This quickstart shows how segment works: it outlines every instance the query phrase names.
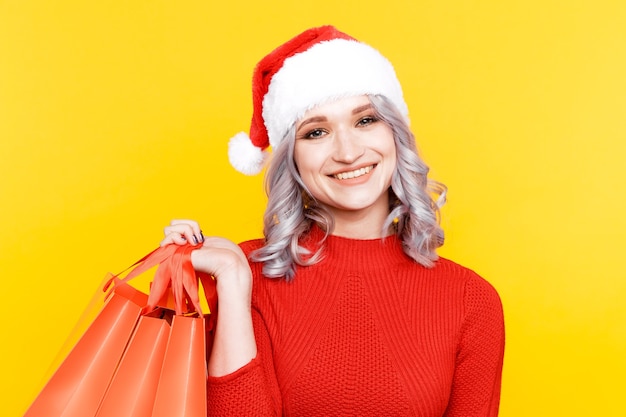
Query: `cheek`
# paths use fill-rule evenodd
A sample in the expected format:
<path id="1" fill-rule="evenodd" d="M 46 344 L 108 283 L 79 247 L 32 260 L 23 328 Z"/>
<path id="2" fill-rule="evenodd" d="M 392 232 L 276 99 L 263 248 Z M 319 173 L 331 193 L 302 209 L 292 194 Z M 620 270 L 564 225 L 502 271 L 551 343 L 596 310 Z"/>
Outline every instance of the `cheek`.
<path id="1" fill-rule="evenodd" d="M 390 147 L 388 153 L 390 161 L 391 160 L 395 170 L 396 167 L 397 165 L 397 153 L 395 145 Z"/>
<path id="2" fill-rule="evenodd" d="M 383 145 L 380 149 L 380 153 L 395 167 L 397 164 L 397 153 L 395 141 L 392 132 L 388 131 L 385 138 Z"/>
<path id="3" fill-rule="evenodd" d="M 296 167 L 302 178 L 305 181 L 321 169 L 321 163 L 316 156 L 318 153 L 305 143 L 296 143 L 294 150 L 294 160 Z"/>

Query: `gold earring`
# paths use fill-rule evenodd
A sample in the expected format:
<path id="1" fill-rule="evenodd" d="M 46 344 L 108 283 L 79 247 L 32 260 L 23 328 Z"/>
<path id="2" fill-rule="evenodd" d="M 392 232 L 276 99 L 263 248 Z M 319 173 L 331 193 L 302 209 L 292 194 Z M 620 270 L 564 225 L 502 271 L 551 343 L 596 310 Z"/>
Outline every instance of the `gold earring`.
<path id="1" fill-rule="evenodd" d="M 308 210 L 310 208 L 310 204 L 309 204 L 312 200 L 312 198 L 307 193 L 303 191 L 302 194 L 302 202 L 304 210 Z"/>

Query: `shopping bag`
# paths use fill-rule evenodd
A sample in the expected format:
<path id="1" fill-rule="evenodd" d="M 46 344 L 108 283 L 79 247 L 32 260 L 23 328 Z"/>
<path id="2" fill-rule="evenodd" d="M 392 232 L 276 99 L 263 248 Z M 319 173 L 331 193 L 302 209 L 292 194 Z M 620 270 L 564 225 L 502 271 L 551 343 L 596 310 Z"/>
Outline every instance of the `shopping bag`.
<path id="1" fill-rule="evenodd" d="M 198 290 L 198 279 L 191 263 L 191 247 L 183 247 L 173 255 L 169 266 L 172 270 L 166 276 L 171 277 L 171 293 L 174 299 L 176 314 L 173 318 L 170 335 L 157 390 L 152 417 L 202 417 L 206 416 L 207 399 L 206 394 L 207 364 L 205 318 L 199 303 Z M 194 315 L 181 315 L 187 305 L 197 313 Z M 205 281 L 204 288 L 211 288 Z M 209 302 L 210 309 L 214 302 Z"/>
<path id="2" fill-rule="evenodd" d="M 101 311 L 50 379 L 27 411 L 24 417 L 85 417 L 94 415 L 114 373 L 147 300 L 147 295 L 125 284 L 121 284 L 112 293 Z"/>
<path id="3" fill-rule="evenodd" d="M 209 276 L 196 276 L 189 257 L 194 247 L 170 245 L 156 250 L 137 262 L 125 278 L 114 277 L 106 288 L 109 292 L 108 300 L 96 318 L 45 386 L 26 413 L 24 417 L 63 417 L 152 416 L 156 411 L 157 392 L 164 376 L 184 382 L 185 389 L 168 393 L 161 389 L 173 401 L 178 401 L 186 414 L 167 414 L 173 416 L 202 416 L 206 414 L 206 340 L 211 337 L 198 301 L 198 281 L 202 280 L 205 294 L 214 298 L 207 302 L 214 313 L 216 305 L 214 282 Z M 149 296 L 129 285 L 129 280 L 150 269 L 159 264 L 152 283 Z M 168 361 L 177 367 L 178 376 L 163 372 Z M 181 320 L 174 318 L 174 312 L 158 306 L 165 301 L 173 305 Z M 215 314 L 209 320 L 211 330 L 215 320 Z M 187 362 L 177 360 L 177 355 L 186 358 Z M 177 325 L 188 321 L 194 326 Z M 197 368 L 202 375 L 202 379 L 197 376 Z"/>
<path id="4" fill-rule="evenodd" d="M 142 316 L 116 373 L 96 415 L 98 417 L 206 417 L 206 409 L 205 318 L 197 315 L 174 315 L 172 311 L 163 310 L 164 318 Z"/>
<path id="5" fill-rule="evenodd" d="M 207 341 L 212 344 L 212 333 L 215 325 L 217 301 L 214 281 L 210 276 L 194 272 L 191 260 L 191 252 L 195 247 L 187 245 L 179 248 L 172 254 L 167 263 L 161 264 L 155 275 L 147 306 L 148 312 L 155 305 L 164 306 L 174 310 L 175 314 L 172 319 L 171 327 L 153 406 L 152 413 L 144 415 L 153 417 L 206 417 L 207 398 L 206 393 L 207 363 Z M 202 285 L 209 309 L 210 316 L 203 315 L 199 300 L 199 282 Z M 138 397 L 144 396 L 151 399 L 153 393 L 144 394 L 137 392 Z M 131 417 L 138 417 L 143 414 L 138 414 Z M 120 403 L 112 399 L 112 403 Z M 118 416 L 116 412 L 110 416 Z M 128 416 L 132 414 L 118 414 Z"/>
<path id="6" fill-rule="evenodd" d="M 99 408 L 96 417 L 130 417 L 151 416 L 164 357 L 170 332 L 170 322 L 163 317 L 147 316 L 140 317 L 136 328 L 123 357 Z"/>
<path id="7" fill-rule="evenodd" d="M 205 317 L 174 315 L 171 331 L 160 377 L 153 410 L 152 417 L 205 417 L 207 412 L 207 401 L 206 390 L 207 372 L 205 348 Z"/>

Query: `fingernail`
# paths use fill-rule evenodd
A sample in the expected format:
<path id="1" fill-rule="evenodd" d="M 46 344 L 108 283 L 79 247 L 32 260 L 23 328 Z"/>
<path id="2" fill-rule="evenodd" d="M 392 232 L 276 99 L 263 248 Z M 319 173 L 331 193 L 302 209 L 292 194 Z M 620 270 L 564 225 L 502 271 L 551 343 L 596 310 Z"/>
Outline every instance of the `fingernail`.
<path id="1" fill-rule="evenodd" d="M 205 239 L 202 231 L 200 231 L 201 242 L 204 242 Z"/>
<path id="2" fill-rule="evenodd" d="M 198 240 L 196 236 L 194 234 L 193 237 L 194 244 L 198 244 Z"/>

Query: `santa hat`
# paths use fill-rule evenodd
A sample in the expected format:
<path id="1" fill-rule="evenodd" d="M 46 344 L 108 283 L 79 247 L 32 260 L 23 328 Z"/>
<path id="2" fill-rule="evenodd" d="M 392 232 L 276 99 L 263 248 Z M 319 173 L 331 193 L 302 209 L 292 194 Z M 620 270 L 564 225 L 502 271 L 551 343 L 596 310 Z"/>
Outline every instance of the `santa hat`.
<path id="1" fill-rule="evenodd" d="M 330 26 L 322 26 L 305 31 L 280 46 L 261 60 L 255 68 L 252 81 L 253 113 L 249 136 L 242 132 L 230 139 L 228 154 L 231 163 L 238 171 L 252 176 L 262 170 L 268 157 L 268 146 L 276 150 L 293 124 L 303 116 L 306 111 L 318 105 L 341 98 L 366 94 L 386 96 L 407 119 L 408 109 L 404 101 L 401 87 L 391 63 L 375 49 Z"/>

